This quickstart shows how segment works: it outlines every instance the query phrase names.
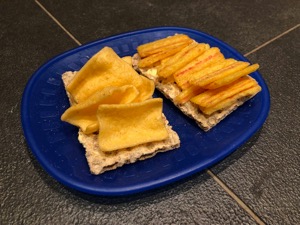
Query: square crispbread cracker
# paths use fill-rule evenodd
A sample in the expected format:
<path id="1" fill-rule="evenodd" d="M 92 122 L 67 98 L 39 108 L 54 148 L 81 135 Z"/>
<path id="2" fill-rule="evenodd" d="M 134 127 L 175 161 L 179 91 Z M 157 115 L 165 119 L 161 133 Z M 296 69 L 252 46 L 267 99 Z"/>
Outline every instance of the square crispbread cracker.
<path id="1" fill-rule="evenodd" d="M 168 121 L 163 114 L 163 117 L 169 136 L 168 138 L 162 141 L 158 141 L 139 145 L 134 147 L 118 150 L 111 152 L 106 153 L 99 150 L 98 141 L 98 134 L 85 134 L 79 129 L 78 135 L 78 139 L 80 143 L 84 146 L 85 150 L 85 154 L 91 173 L 97 175 L 102 173 L 106 171 L 113 170 L 126 164 L 133 163 L 139 160 L 143 160 L 154 156 L 158 153 L 168 151 L 180 147 L 180 140 L 178 135 L 172 128 L 168 123 Z M 65 88 L 71 81 L 76 74 L 76 72 L 69 72 L 71 71 L 63 73 L 62 78 Z M 71 106 L 73 103 L 70 94 L 66 91 L 70 101 Z"/>
<path id="2" fill-rule="evenodd" d="M 237 100 L 234 104 L 229 107 L 222 110 L 216 112 L 209 116 L 202 113 L 199 109 L 197 105 L 189 101 L 183 104 L 177 104 L 174 100 L 177 95 L 181 92 L 180 88 L 174 83 L 161 83 L 156 75 L 156 71 L 153 69 L 142 69 L 138 67 L 138 63 L 141 57 L 136 53 L 132 59 L 132 65 L 135 70 L 146 77 L 154 81 L 156 87 L 164 96 L 172 101 L 176 107 L 180 109 L 184 114 L 191 118 L 195 120 L 199 127 L 206 131 L 210 130 L 211 128 L 215 126 L 222 120 L 236 109 L 254 96 L 254 95 L 247 96 Z"/>

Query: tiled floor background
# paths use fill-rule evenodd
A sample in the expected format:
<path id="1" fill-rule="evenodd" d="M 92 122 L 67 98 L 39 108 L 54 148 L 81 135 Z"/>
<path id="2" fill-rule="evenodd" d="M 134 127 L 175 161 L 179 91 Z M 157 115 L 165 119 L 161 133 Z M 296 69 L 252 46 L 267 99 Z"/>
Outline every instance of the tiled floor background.
<path id="1" fill-rule="evenodd" d="M 0 2 L 0 26 L 1 55 L 0 97 L 2 108 L 0 115 L 1 132 L 0 139 L 0 167 L 1 175 L 0 180 L 1 224 L 258 224 L 300 224 L 300 180 L 299 176 L 300 146 L 299 132 L 300 128 L 300 95 L 299 66 L 300 2 L 295 0 L 281 1 L 185 1 L 89 1 L 72 0 L 58 1 L 11 0 Z M 243 146 L 230 156 L 209 170 L 163 188 L 129 197 L 112 198 L 89 196 L 66 188 L 46 174 L 30 152 L 23 137 L 20 121 L 20 102 L 23 90 L 29 78 L 36 69 L 50 58 L 79 45 L 45 12 L 45 8 L 54 18 L 82 44 L 101 38 L 128 31 L 157 26 L 182 26 L 200 30 L 215 36 L 231 45 L 244 54 L 252 61 L 260 63 L 260 71 L 269 86 L 271 97 L 271 109 L 269 117 L 262 129 Z"/>

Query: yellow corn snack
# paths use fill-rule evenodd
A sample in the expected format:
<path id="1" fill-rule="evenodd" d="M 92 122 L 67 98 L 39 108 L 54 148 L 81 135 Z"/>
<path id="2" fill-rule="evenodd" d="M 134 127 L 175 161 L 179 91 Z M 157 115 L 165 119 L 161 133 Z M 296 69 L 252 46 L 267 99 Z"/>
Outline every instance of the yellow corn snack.
<path id="1" fill-rule="evenodd" d="M 174 98 L 175 102 L 179 104 L 183 104 L 187 102 L 192 98 L 196 96 L 205 91 L 206 90 L 202 88 L 197 86 L 190 86 L 190 87 L 186 89 L 181 92 L 179 92 L 181 93 Z"/>
<path id="2" fill-rule="evenodd" d="M 234 73 L 227 76 L 222 79 L 219 79 L 213 82 L 212 82 L 204 87 L 206 89 L 215 89 L 229 84 L 243 76 L 245 76 L 251 73 L 256 71 L 259 67 L 259 65 L 258 64 L 254 64 L 249 66 L 244 69 Z"/>
<path id="3" fill-rule="evenodd" d="M 168 135 L 162 116 L 162 98 L 156 98 L 137 103 L 122 104 L 104 105 L 99 105 L 97 115 L 100 128 L 101 127 L 98 138 L 100 151 L 108 152 L 139 145 L 145 143 L 160 141 L 166 139 Z"/>
<path id="4" fill-rule="evenodd" d="M 190 62 L 195 58 L 202 54 L 205 50 L 207 50 L 209 46 L 206 44 L 199 44 L 195 42 L 194 42 L 183 49 L 170 58 L 165 62 L 163 67 L 162 68 L 158 68 L 158 75 L 165 78 L 170 76 L 183 67 Z"/>
<path id="5" fill-rule="evenodd" d="M 162 79 L 161 82 L 165 84 L 170 83 L 175 83 L 174 77 L 173 76 L 169 76 L 169 77 Z"/>
<path id="6" fill-rule="evenodd" d="M 138 100 L 142 101 L 151 97 L 154 91 L 154 86 L 153 82 L 147 79 L 141 78 L 133 68 L 127 63 L 118 56 L 110 47 L 105 47 L 92 57 L 78 72 L 75 77 L 70 84 L 66 88 L 75 102 L 79 103 L 85 100 L 90 96 L 96 92 L 101 90 L 106 87 L 113 86 L 118 87 L 126 85 L 133 85 L 138 89 L 139 93 Z"/>
<path id="7" fill-rule="evenodd" d="M 155 86 L 155 85 L 153 81 L 143 76 L 138 75 L 140 80 L 141 80 L 140 84 L 135 87 L 139 90 L 139 94 L 135 100 L 135 102 L 139 102 L 152 98 L 153 92 L 154 94 Z"/>
<path id="8" fill-rule="evenodd" d="M 154 66 L 158 66 L 159 63 L 166 58 L 167 58 L 177 53 L 184 48 L 190 44 L 188 43 L 180 43 L 180 44 L 168 47 L 159 52 L 141 59 L 138 64 L 140 68 L 142 68 Z"/>
<path id="9" fill-rule="evenodd" d="M 229 85 L 218 88 L 219 89 L 208 90 L 190 99 L 190 101 L 198 105 L 204 113 L 209 115 L 214 112 L 221 109 L 225 108 L 231 104 L 235 101 L 236 102 L 239 98 L 244 97 L 249 95 L 253 95 L 260 91 L 260 87 L 254 79 L 248 76 L 246 76 L 237 80 Z"/>
<path id="10" fill-rule="evenodd" d="M 191 85 L 190 83 L 194 81 L 196 81 L 202 78 L 208 74 L 218 71 L 223 68 L 228 66 L 238 61 L 234 60 L 235 59 L 223 59 L 225 60 L 221 60 L 217 63 L 211 65 L 199 71 L 192 73 L 190 79 L 189 77 L 188 83 Z"/>
<path id="11" fill-rule="evenodd" d="M 124 104 L 132 102 L 136 99 L 139 94 L 138 90 L 134 86 L 130 85 L 126 85 L 121 87 L 107 87 L 100 91 L 95 93 L 86 100 L 74 105 L 67 109 L 61 117 L 61 120 L 67 122 L 76 126 L 80 127 L 85 134 L 89 134 L 95 132 L 99 130 L 98 120 L 96 115 L 99 104 Z"/>
<path id="12" fill-rule="evenodd" d="M 222 61 L 225 59 L 223 55 L 220 51 L 221 50 L 215 47 L 214 47 L 209 49 L 182 68 L 176 72 L 173 75 L 178 86 L 182 88 L 182 89 L 186 89 L 189 85 L 187 85 L 188 81 L 192 76 L 192 74 L 203 69 L 208 66 L 220 61 Z"/>
<path id="13" fill-rule="evenodd" d="M 170 56 L 161 60 L 160 61 L 158 66 L 155 67 L 159 70 L 159 68 L 162 68 L 169 59 L 173 57 L 174 56 Z"/>
<path id="14" fill-rule="evenodd" d="M 182 34 L 177 34 L 179 35 L 176 35 L 165 38 L 155 41 L 141 45 L 137 47 L 137 50 L 139 54 L 142 58 L 155 54 L 162 51 L 167 48 L 185 43 L 186 45 L 194 41 L 191 39 L 186 35 Z"/>
<path id="15" fill-rule="evenodd" d="M 221 102 L 211 107 L 206 108 L 204 107 L 199 107 L 204 114 L 209 115 L 219 110 L 226 109 L 226 108 L 231 106 L 236 103 L 239 99 L 241 99 L 245 97 L 253 96 L 259 92 L 261 91 L 261 87 L 258 85 L 256 85 L 237 94 L 228 98 Z"/>
<path id="16" fill-rule="evenodd" d="M 130 56 L 124 56 L 126 57 L 122 57 L 122 61 L 123 60 L 131 66 L 132 64 L 132 57 Z"/>
<path id="17" fill-rule="evenodd" d="M 230 75 L 244 69 L 248 66 L 249 66 L 249 63 L 247 62 L 238 61 L 226 67 L 211 73 L 207 74 L 204 76 L 197 79 L 191 79 L 189 80 L 190 84 L 192 84 L 198 86 L 203 87 L 211 83 Z"/>
<path id="18" fill-rule="evenodd" d="M 181 42 L 177 41 L 173 43 L 170 40 L 167 45 L 167 40 L 177 39 L 177 35 L 146 44 L 138 47 L 138 55 L 135 54 L 133 62 L 135 68 L 140 68 L 140 73 L 155 81 L 157 88 L 179 108 L 183 113 L 197 121 L 198 125 L 206 131 L 213 127 L 234 110 L 248 100 L 256 95 L 261 89 L 258 83 L 248 75 L 260 68 L 258 64 L 250 65 L 250 62 L 239 61 L 232 58 L 225 58 L 229 53 L 224 49 L 224 55 L 218 47 L 205 43 L 199 43 L 195 40 L 172 56 L 166 57 L 147 67 L 142 68 L 140 62 L 148 58 L 155 57 L 160 53 L 164 53 L 172 46 L 176 47 Z M 218 110 L 219 114 L 213 114 Z"/>

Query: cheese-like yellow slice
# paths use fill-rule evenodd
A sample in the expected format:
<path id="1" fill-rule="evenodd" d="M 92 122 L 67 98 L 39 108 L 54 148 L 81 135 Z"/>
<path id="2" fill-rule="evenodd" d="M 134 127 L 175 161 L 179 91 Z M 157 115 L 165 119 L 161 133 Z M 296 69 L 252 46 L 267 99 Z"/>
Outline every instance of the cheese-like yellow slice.
<path id="1" fill-rule="evenodd" d="M 154 85 L 153 81 L 148 80 L 139 75 L 132 67 L 118 56 L 110 47 L 105 47 L 94 55 L 78 72 L 75 77 L 70 84 L 66 88 L 75 102 L 79 103 L 85 100 L 90 96 L 96 92 L 101 90 L 106 87 L 113 86 L 118 87 L 126 85 L 132 85 L 136 87 L 139 91 L 139 95 L 136 101 L 142 101 L 151 97 L 154 91 Z"/>
<path id="2" fill-rule="evenodd" d="M 162 98 L 156 98 L 137 103 L 106 105 L 99 105 L 97 115 L 100 127 L 98 139 L 99 141 L 99 147 L 100 151 L 108 152 L 120 149 L 122 149 L 146 143 L 164 140 L 169 136 L 162 117 Z"/>
<path id="3" fill-rule="evenodd" d="M 76 126 L 80 127 L 84 134 L 89 134 L 98 131 L 99 127 L 97 117 L 97 109 L 100 104 L 124 104 L 132 102 L 136 99 L 139 94 L 138 90 L 132 85 L 127 85 L 120 87 L 109 87 L 105 88 L 101 91 L 95 93 L 86 100 L 74 105 L 67 109 L 61 117 L 62 120 L 70 123 Z"/>

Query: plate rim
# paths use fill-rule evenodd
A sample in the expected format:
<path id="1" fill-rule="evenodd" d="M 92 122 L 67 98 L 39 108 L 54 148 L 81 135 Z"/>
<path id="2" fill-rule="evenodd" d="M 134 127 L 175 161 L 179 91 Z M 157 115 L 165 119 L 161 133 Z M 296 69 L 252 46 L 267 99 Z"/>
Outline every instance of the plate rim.
<path id="1" fill-rule="evenodd" d="M 264 79 L 258 71 L 255 72 L 257 80 L 262 87 L 262 98 L 264 101 L 264 106 L 260 112 L 263 116 L 259 118 L 255 122 L 256 126 L 252 126 L 248 131 L 242 134 L 243 137 L 241 141 L 220 157 L 208 163 L 203 166 L 193 168 L 192 170 L 190 167 L 189 172 L 182 170 L 180 174 L 173 175 L 173 177 L 168 176 L 167 178 L 158 182 L 147 182 L 148 185 L 141 187 L 138 185 L 115 188 L 109 189 L 111 190 L 90 188 L 88 185 L 83 185 L 78 182 L 74 183 L 67 177 L 63 174 L 58 175 L 55 171 L 48 166 L 42 154 L 38 154 L 37 147 L 31 133 L 27 132 L 28 128 L 26 128 L 27 124 L 26 119 L 28 116 L 26 108 L 26 104 L 30 96 L 30 92 L 32 91 L 32 87 L 37 79 L 38 75 L 44 71 L 48 66 L 68 56 L 85 49 L 103 43 L 129 36 L 142 34 L 147 32 L 164 31 L 173 31 L 193 33 L 196 35 L 210 39 L 219 45 L 223 46 L 235 54 L 247 61 L 249 61 L 245 56 L 240 53 L 234 48 L 223 41 L 213 36 L 199 30 L 184 27 L 168 26 L 160 26 L 121 33 L 96 40 L 71 49 L 51 58 L 41 65 L 31 76 L 28 80 L 24 89 L 21 102 L 21 121 L 24 137 L 25 135 L 26 142 L 30 150 L 45 171 L 55 179 L 64 185 L 70 188 L 89 194 L 107 196 L 118 196 L 135 194 L 141 192 L 158 188 L 190 176 L 191 175 L 199 172 L 221 161 L 237 150 L 242 145 L 250 139 L 263 125 L 269 115 L 270 107 L 270 95 L 268 87 Z"/>

